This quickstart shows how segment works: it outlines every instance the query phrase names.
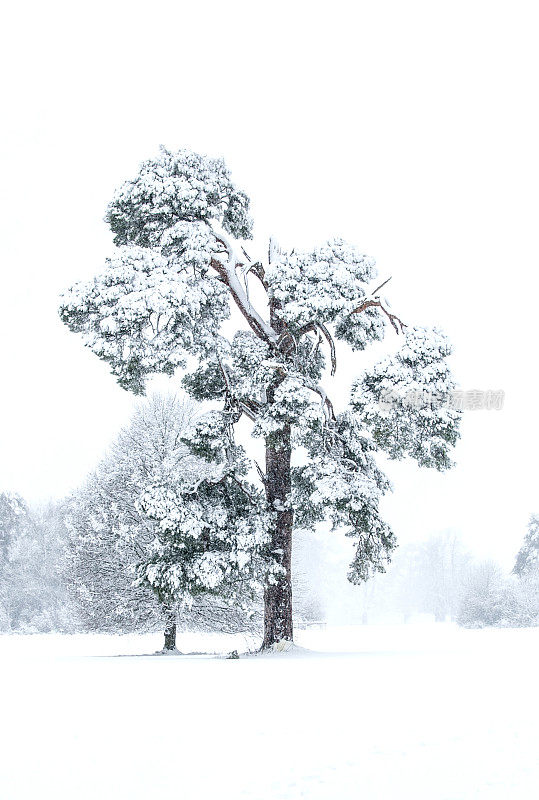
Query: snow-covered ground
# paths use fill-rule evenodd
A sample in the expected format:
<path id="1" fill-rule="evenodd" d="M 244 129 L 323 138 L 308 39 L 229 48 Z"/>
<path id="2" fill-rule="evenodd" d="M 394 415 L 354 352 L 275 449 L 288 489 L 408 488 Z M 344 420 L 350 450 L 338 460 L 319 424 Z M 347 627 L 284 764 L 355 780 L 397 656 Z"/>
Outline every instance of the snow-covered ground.
<path id="1" fill-rule="evenodd" d="M 538 695 L 539 637 L 538 629 L 466 631 L 447 625 L 424 624 L 297 631 L 298 644 L 311 650 L 229 660 L 206 656 L 144 657 L 161 646 L 160 636 L 0 636 L 0 797 L 4 800 L 35 799 L 74 800 L 148 800 L 164 793 L 185 800 L 197 798 L 346 800 L 353 797 L 363 800 L 464 800 L 533 798 L 539 787 Z M 181 634 L 178 645 L 185 651 L 245 649 L 242 638 Z"/>

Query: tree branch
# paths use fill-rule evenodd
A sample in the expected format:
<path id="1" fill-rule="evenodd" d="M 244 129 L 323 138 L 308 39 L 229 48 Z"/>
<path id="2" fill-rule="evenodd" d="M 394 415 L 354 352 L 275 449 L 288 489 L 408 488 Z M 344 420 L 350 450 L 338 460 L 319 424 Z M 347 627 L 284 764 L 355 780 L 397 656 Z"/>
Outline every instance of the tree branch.
<path id="1" fill-rule="evenodd" d="M 390 276 L 371 293 L 371 296 L 376 296 L 379 291 L 392 279 L 392 276 Z"/>
<path id="2" fill-rule="evenodd" d="M 331 370 L 331 375 L 334 376 L 336 372 L 337 367 L 336 354 L 336 350 L 334 341 L 328 330 L 324 324 L 318 322 L 318 327 L 325 337 L 329 345 L 330 349 L 330 354 L 332 367 Z"/>
<path id="3" fill-rule="evenodd" d="M 265 486 L 267 482 L 266 474 L 265 474 L 256 460 L 255 459 L 254 463 L 258 473 L 260 479 L 263 485 Z"/>
<path id="4" fill-rule="evenodd" d="M 299 329 L 299 338 L 307 333 L 312 332 L 319 334 L 322 333 L 330 348 L 331 368 L 331 376 L 335 375 L 337 367 L 335 343 L 325 324 L 318 322 L 310 322 Z"/>
<path id="5" fill-rule="evenodd" d="M 331 421 L 335 419 L 335 415 L 333 405 L 331 401 L 328 397 L 324 389 L 319 385 L 309 381 L 305 383 L 305 386 L 310 389 L 321 397 L 325 416 L 328 421 Z"/>
<path id="6" fill-rule="evenodd" d="M 239 280 L 236 271 L 236 267 L 242 264 L 242 259 L 238 256 L 232 243 L 224 231 L 207 223 L 216 240 L 224 246 L 228 255 L 228 261 L 224 263 L 215 258 L 211 258 L 211 265 L 229 289 L 237 306 L 257 336 L 268 343 L 275 344 L 277 339 L 277 334 L 273 329 L 258 313 L 250 302 L 246 292 Z"/>
<path id="7" fill-rule="evenodd" d="M 250 265 L 250 266 L 246 273 L 252 272 L 259 280 L 266 291 L 268 290 L 268 284 L 265 278 L 265 271 L 263 266 L 261 262 L 257 262 Z"/>
<path id="8" fill-rule="evenodd" d="M 238 280 L 236 275 L 232 276 L 230 272 L 221 262 L 214 258 L 210 262 L 212 267 L 218 274 L 221 279 L 227 286 L 238 308 L 257 337 L 269 343 L 275 343 L 277 337 L 271 327 L 262 320 L 249 302 L 245 291 Z"/>
<path id="9" fill-rule="evenodd" d="M 382 311 L 389 319 L 397 334 L 404 332 L 404 328 L 408 326 L 401 321 L 399 317 L 389 312 L 382 304 L 381 300 L 367 300 L 351 312 L 351 314 L 357 314 L 361 313 L 370 307 L 379 307 Z"/>

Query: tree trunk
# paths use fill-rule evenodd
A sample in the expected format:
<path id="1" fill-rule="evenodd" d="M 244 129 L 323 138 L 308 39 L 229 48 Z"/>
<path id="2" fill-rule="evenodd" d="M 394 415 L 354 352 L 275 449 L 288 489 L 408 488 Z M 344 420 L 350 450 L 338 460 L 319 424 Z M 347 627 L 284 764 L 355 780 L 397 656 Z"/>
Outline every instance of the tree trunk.
<path id="1" fill-rule="evenodd" d="M 164 634 L 164 651 L 172 651 L 176 650 L 176 633 L 177 629 L 175 612 L 172 609 L 168 609 L 166 615 L 166 624 Z"/>
<path id="2" fill-rule="evenodd" d="M 287 423 L 282 430 L 271 434 L 266 443 L 266 495 L 271 508 L 277 509 L 276 520 L 272 528 L 270 545 L 272 553 L 278 564 L 283 568 L 283 572 L 273 576 L 274 582 L 267 581 L 264 591 L 264 635 L 262 648 L 265 649 L 282 640 L 293 641 L 291 564 L 292 546 L 293 511 L 286 507 L 291 489 L 291 427 Z"/>

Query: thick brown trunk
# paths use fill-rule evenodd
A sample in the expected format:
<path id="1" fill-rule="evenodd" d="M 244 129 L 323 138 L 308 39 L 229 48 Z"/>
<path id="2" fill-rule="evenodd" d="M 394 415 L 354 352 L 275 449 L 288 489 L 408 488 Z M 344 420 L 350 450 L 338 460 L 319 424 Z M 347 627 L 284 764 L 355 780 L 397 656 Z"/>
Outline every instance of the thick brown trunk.
<path id="1" fill-rule="evenodd" d="M 266 493 L 270 507 L 277 510 L 275 523 L 271 531 L 271 549 L 274 557 L 283 570 L 273 577 L 272 582 L 267 581 L 264 592 L 264 636 L 262 648 L 268 648 L 283 639 L 293 641 L 291 564 L 292 544 L 293 511 L 287 508 L 291 487 L 291 458 L 290 425 L 287 424 L 281 431 L 273 434 L 266 444 Z"/>
<path id="2" fill-rule="evenodd" d="M 291 487 L 291 425 L 287 422 L 281 430 L 273 433 L 266 439 L 266 495 L 270 508 L 276 512 L 276 519 L 270 533 L 270 545 L 273 557 L 282 569 L 267 580 L 264 590 L 264 634 L 262 649 L 269 648 L 282 640 L 293 641 L 291 563 L 292 547 L 293 511 L 289 508 Z M 286 331 L 286 327 L 279 314 L 279 303 L 273 297 L 270 301 L 270 323 L 273 330 L 281 337 Z M 274 403 L 274 391 L 281 379 L 267 389 L 266 398 L 268 404 Z M 270 262 L 272 257 L 270 243 Z"/>
<path id="3" fill-rule="evenodd" d="M 164 634 L 164 651 L 172 651 L 176 649 L 176 633 L 177 629 L 176 622 L 176 615 L 171 609 L 167 613 L 166 624 Z"/>

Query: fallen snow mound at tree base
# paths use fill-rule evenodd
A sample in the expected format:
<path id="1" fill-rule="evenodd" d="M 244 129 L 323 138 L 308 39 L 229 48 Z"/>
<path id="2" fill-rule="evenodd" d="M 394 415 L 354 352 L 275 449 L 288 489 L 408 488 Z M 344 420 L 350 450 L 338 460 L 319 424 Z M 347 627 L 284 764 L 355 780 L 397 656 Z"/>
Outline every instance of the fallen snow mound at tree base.
<path id="1" fill-rule="evenodd" d="M 292 641 L 283 639 L 275 643 L 270 647 L 259 651 L 256 655 L 283 655 L 300 656 L 313 654 L 313 651 L 307 649 L 296 644 Z"/>
<path id="2" fill-rule="evenodd" d="M 163 649 L 155 651 L 152 655 L 159 656 L 174 656 L 183 655 L 185 654 L 176 648 L 171 649 L 167 649 L 163 648 Z"/>

